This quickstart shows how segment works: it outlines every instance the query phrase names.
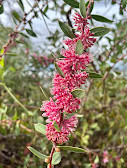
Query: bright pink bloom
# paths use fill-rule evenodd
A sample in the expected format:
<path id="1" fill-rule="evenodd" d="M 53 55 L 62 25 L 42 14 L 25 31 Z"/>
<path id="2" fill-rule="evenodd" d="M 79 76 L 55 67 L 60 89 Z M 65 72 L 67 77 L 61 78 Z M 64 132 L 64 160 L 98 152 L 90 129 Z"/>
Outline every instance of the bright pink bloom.
<path id="1" fill-rule="evenodd" d="M 57 71 L 54 75 L 52 83 L 53 84 L 53 88 L 51 90 L 51 94 L 54 96 L 48 101 L 43 102 L 43 104 L 41 108 L 41 111 L 45 111 L 42 116 L 44 117 L 48 117 L 47 121 L 46 130 L 46 134 L 47 138 L 53 142 L 59 143 L 61 144 L 67 141 L 70 134 L 70 133 L 74 131 L 77 124 L 77 120 L 76 115 L 71 116 L 71 113 L 76 112 L 80 107 L 80 101 L 82 101 L 78 98 L 74 98 L 71 92 L 76 88 L 80 88 L 82 84 L 85 84 L 86 80 L 88 77 L 88 73 L 86 72 L 86 68 L 92 60 L 92 57 L 89 52 L 84 51 L 81 55 L 76 54 L 75 51 L 76 44 L 78 40 L 81 40 L 83 45 L 84 50 L 92 46 L 96 39 L 92 37 L 93 35 L 87 26 L 87 19 L 89 18 L 82 18 L 77 12 L 74 17 L 75 25 L 76 27 L 77 25 L 77 30 L 79 31 L 76 35 L 76 37 L 72 39 L 67 39 L 63 42 L 67 45 L 68 49 L 63 49 L 62 48 L 61 53 L 64 57 L 60 59 L 56 62 L 64 73 L 64 77 L 60 76 Z M 54 121 L 56 121 L 60 129 L 59 133 L 54 127 Z"/>

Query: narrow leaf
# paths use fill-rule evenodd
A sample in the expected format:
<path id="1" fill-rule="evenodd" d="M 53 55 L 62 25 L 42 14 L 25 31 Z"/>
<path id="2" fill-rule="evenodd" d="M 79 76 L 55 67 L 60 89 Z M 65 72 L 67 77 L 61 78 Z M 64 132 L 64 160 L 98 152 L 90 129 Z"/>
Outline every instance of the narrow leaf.
<path id="1" fill-rule="evenodd" d="M 19 15 L 16 11 L 13 11 L 12 14 L 16 20 L 17 19 L 19 22 L 21 18 Z"/>
<path id="2" fill-rule="evenodd" d="M 6 53 L 6 55 L 13 56 L 17 56 L 17 54 L 11 53 Z"/>
<path id="3" fill-rule="evenodd" d="M 112 23 L 113 21 L 106 18 L 102 16 L 98 15 L 91 15 L 94 20 L 102 22 Z"/>
<path id="4" fill-rule="evenodd" d="M 3 69 L 4 65 L 4 57 L 2 57 L 2 59 L 0 61 L 0 67 L 2 67 Z"/>
<path id="5" fill-rule="evenodd" d="M 20 34 L 26 38 L 28 38 L 30 37 L 25 34 L 21 32 L 18 34 Z"/>
<path id="6" fill-rule="evenodd" d="M 77 8 L 79 8 L 79 3 L 75 0 L 63 0 L 64 2 L 72 7 Z"/>
<path id="7" fill-rule="evenodd" d="M 89 77 L 92 78 L 101 78 L 103 77 L 99 74 L 94 72 L 86 72 L 89 73 Z"/>
<path id="8" fill-rule="evenodd" d="M 56 165 L 60 163 L 61 159 L 61 153 L 59 152 L 55 152 L 53 155 L 52 161 L 52 165 Z"/>
<path id="9" fill-rule="evenodd" d="M 30 29 L 26 29 L 27 33 L 31 36 L 36 37 L 38 36 L 31 30 Z"/>
<path id="10" fill-rule="evenodd" d="M 72 31 L 69 27 L 69 26 L 60 21 L 59 20 L 59 25 L 62 30 L 65 34 L 67 36 L 71 38 L 75 38 L 75 36 Z"/>
<path id="11" fill-rule="evenodd" d="M 43 15 L 44 14 L 48 11 L 48 4 L 44 9 Z"/>
<path id="12" fill-rule="evenodd" d="M 76 89 L 71 92 L 74 98 L 79 97 L 77 98 L 81 98 L 84 97 L 85 93 L 85 90 L 80 89 Z"/>
<path id="13" fill-rule="evenodd" d="M 41 86 L 40 88 L 42 92 L 43 97 L 45 100 L 49 100 L 49 98 L 47 94 L 42 88 Z"/>
<path id="14" fill-rule="evenodd" d="M 55 53 L 51 53 L 51 54 L 57 61 L 58 58 L 53 54 Z"/>
<path id="15" fill-rule="evenodd" d="M 76 44 L 75 53 L 81 55 L 83 52 L 83 45 L 81 41 L 82 40 L 78 40 Z"/>
<path id="16" fill-rule="evenodd" d="M 80 10 L 81 14 L 85 19 L 86 17 L 86 10 L 85 1 L 84 0 L 80 0 L 79 5 Z"/>
<path id="17" fill-rule="evenodd" d="M 59 148 L 63 150 L 64 150 L 77 153 L 85 153 L 87 151 L 81 148 L 69 146 L 56 146 Z"/>
<path id="18" fill-rule="evenodd" d="M 42 154 L 33 148 L 29 146 L 30 147 L 27 147 L 31 152 L 39 158 L 44 160 L 45 159 L 49 157 L 47 156 L 43 154 Z"/>
<path id="19" fill-rule="evenodd" d="M 4 9 L 3 5 L 4 4 L 0 5 L 0 13 L 1 15 L 4 11 Z"/>
<path id="20" fill-rule="evenodd" d="M 46 131 L 46 126 L 40 123 L 36 123 L 38 124 L 34 124 L 35 130 L 45 135 Z"/>
<path id="21" fill-rule="evenodd" d="M 57 64 L 55 61 L 54 65 L 55 63 L 55 68 L 56 70 L 59 74 L 60 75 L 63 77 L 65 77 L 65 76 L 61 69 Z"/>
<path id="22" fill-rule="evenodd" d="M 103 36 L 111 31 L 111 29 L 104 27 L 96 27 L 90 30 L 92 32 L 90 33 L 94 33 L 94 36 Z"/>
<path id="23" fill-rule="evenodd" d="M 20 1 L 18 2 L 22 10 L 24 11 L 24 6 L 22 0 L 18 0 Z"/>
<path id="24" fill-rule="evenodd" d="M 60 131 L 60 129 L 56 121 L 54 123 L 54 127 L 59 133 Z"/>
<path id="25" fill-rule="evenodd" d="M 2 57 L 2 59 L 0 61 L 0 79 L 3 75 L 4 71 L 4 57 Z"/>

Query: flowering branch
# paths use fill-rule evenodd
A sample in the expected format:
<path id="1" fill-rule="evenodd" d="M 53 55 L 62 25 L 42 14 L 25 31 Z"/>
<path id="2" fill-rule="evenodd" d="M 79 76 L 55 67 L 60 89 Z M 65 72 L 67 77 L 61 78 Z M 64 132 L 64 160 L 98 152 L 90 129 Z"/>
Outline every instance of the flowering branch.
<path id="1" fill-rule="evenodd" d="M 63 42 L 67 47 L 67 49 L 62 49 L 61 52 L 62 58 L 56 60 L 55 65 L 56 71 L 53 78 L 52 83 L 53 87 L 51 90 L 52 98 L 49 99 L 45 93 L 43 93 L 47 101 L 43 101 L 41 109 L 43 112 L 42 116 L 49 118 L 46 120 L 47 124 L 46 126 L 39 124 L 38 127 L 36 125 L 35 129 L 39 131 L 39 133 L 41 128 L 46 136 L 47 136 L 48 140 L 52 142 L 53 146 L 49 157 L 44 160 L 48 163 L 48 168 L 50 168 L 55 165 L 53 157 L 57 152 L 60 153 L 60 148 L 64 149 L 68 149 L 74 152 L 87 152 L 90 157 L 91 163 L 92 165 L 92 160 L 90 151 L 79 148 L 74 147 L 58 146 L 58 144 L 62 144 L 69 140 L 69 136 L 74 132 L 78 122 L 77 118 L 77 114 L 75 114 L 80 107 L 81 99 L 84 96 L 85 92 L 84 90 L 80 89 L 81 85 L 86 83 L 87 78 L 91 75 L 87 71 L 87 67 L 89 63 L 93 61 L 92 56 L 87 50 L 94 44 L 96 40 L 94 36 L 97 35 L 104 35 L 110 31 L 109 29 L 104 27 L 100 28 L 90 29 L 88 26 L 88 19 L 90 19 L 91 6 L 94 1 L 90 0 L 86 7 L 84 0 L 80 0 L 79 5 L 76 1 L 76 7 L 79 6 L 81 14 L 75 13 L 73 19 L 75 23 L 74 25 L 76 28 L 75 33 L 66 25 L 59 20 L 59 24 L 64 33 L 69 37 Z M 34 149 L 30 148 L 30 149 L 36 156 L 40 155 L 41 159 L 43 154 L 39 154 Z M 60 154 L 58 154 L 59 160 L 57 164 L 60 162 L 61 158 Z M 88 94 L 90 88 L 92 84 L 92 82 L 88 89 L 87 94 Z M 44 130 L 45 126 L 47 128 Z M 84 100 L 86 100 L 86 96 Z M 44 158 L 47 156 L 43 156 Z"/>

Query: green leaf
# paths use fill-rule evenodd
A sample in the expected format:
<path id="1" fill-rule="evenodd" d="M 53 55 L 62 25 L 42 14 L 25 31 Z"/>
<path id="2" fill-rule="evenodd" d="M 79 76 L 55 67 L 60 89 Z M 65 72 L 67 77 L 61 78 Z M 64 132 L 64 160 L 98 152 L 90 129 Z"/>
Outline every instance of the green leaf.
<path id="1" fill-rule="evenodd" d="M 20 34 L 26 38 L 28 38 L 30 37 L 25 34 L 21 32 L 18 34 Z"/>
<path id="2" fill-rule="evenodd" d="M 22 0 L 19 0 L 18 4 L 19 4 L 22 10 L 24 11 L 24 6 Z"/>
<path id="3" fill-rule="evenodd" d="M 94 20 L 102 22 L 112 23 L 113 21 L 106 18 L 102 16 L 98 15 L 91 15 Z"/>
<path id="4" fill-rule="evenodd" d="M 72 7 L 77 8 L 79 8 L 79 3 L 75 0 L 63 0 L 64 2 Z"/>
<path id="5" fill-rule="evenodd" d="M 4 11 L 4 9 L 3 5 L 4 4 L 0 5 L 0 13 L 1 15 Z"/>
<path id="6" fill-rule="evenodd" d="M 51 54 L 57 61 L 58 58 L 53 54 L 55 53 L 51 53 Z"/>
<path id="7" fill-rule="evenodd" d="M 4 68 L 4 57 L 2 57 L 2 59 L 0 61 L 0 67 Z"/>
<path id="8" fill-rule="evenodd" d="M 55 68 L 56 70 L 59 74 L 60 75 L 63 77 L 65 77 L 65 76 L 61 69 L 57 64 L 55 61 L 54 65 L 55 63 Z"/>
<path id="9" fill-rule="evenodd" d="M 43 97 L 45 100 L 49 100 L 49 98 L 46 92 L 40 87 L 40 88 L 42 92 Z"/>
<path id="10" fill-rule="evenodd" d="M 123 8 L 126 8 L 127 2 L 127 0 L 122 0 Z"/>
<path id="11" fill-rule="evenodd" d="M 31 36 L 36 37 L 38 36 L 31 30 L 30 29 L 26 29 L 27 33 Z"/>
<path id="12" fill-rule="evenodd" d="M 79 5 L 80 10 L 81 14 L 85 19 L 86 17 L 86 10 L 85 1 L 84 0 L 80 0 Z"/>
<path id="13" fill-rule="evenodd" d="M 77 98 L 81 98 L 84 97 L 85 93 L 85 90 L 80 89 L 76 89 L 71 92 L 74 98 L 79 97 Z"/>
<path id="14" fill-rule="evenodd" d="M 81 55 L 83 52 L 83 45 L 81 41 L 82 40 L 78 40 L 76 44 L 75 53 Z"/>
<path id="15" fill-rule="evenodd" d="M 94 72 L 86 72 L 89 73 L 89 77 L 92 78 L 101 78 L 103 77 L 99 74 Z"/>
<path id="16" fill-rule="evenodd" d="M 29 146 L 30 147 L 27 147 L 31 152 L 39 158 L 44 160 L 45 159 L 49 157 L 47 156 L 43 154 L 42 154 L 33 148 Z"/>
<path id="17" fill-rule="evenodd" d="M 69 146 L 56 146 L 59 148 L 63 150 L 64 150 L 77 153 L 85 153 L 87 151 L 81 148 Z"/>
<path id="18" fill-rule="evenodd" d="M 54 127 L 59 133 L 60 131 L 60 129 L 56 121 L 54 121 Z"/>
<path id="19" fill-rule="evenodd" d="M 90 30 L 91 33 L 94 33 L 94 36 L 103 36 L 111 31 L 111 29 L 104 27 L 96 27 Z"/>
<path id="20" fill-rule="evenodd" d="M 17 56 L 17 54 L 11 53 L 6 53 L 6 55 L 13 56 Z"/>
<path id="21" fill-rule="evenodd" d="M 13 11 L 12 14 L 16 20 L 17 19 L 19 22 L 21 18 L 19 15 L 16 11 Z"/>
<path id="22" fill-rule="evenodd" d="M 48 4 L 44 9 L 43 15 L 44 14 L 48 11 Z"/>
<path id="23" fill-rule="evenodd" d="M 71 38 L 75 38 L 75 36 L 69 27 L 69 26 L 60 21 L 59 20 L 59 25 L 62 30 L 65 34 L 67 36 Z"/>
<path id="24" fill-rule="evenodd" d="M 2 57 L 2 59 L 0 61 L 0 79 L 3 75 L 4 71 L 4 57 Z"/>
<path id="25" fill-rule="evenodd" d="M 45 135 L 46 131 L 46 126 L 40 123 L 36 123 L 38 124 L 34 124 L 35 130 Z"/>
<path id="26" fill-rule="evenodd" d="M 60 163 L 61 159 L 61 153 L 59 152 L 55 152 L 53 155 L 52 161 L 52 165 L 56 165 Z"/>

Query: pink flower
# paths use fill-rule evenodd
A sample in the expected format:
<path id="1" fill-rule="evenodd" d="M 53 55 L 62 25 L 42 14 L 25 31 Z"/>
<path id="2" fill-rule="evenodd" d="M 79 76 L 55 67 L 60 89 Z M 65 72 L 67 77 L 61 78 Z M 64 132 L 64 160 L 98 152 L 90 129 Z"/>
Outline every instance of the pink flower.
<path id="1" fill-rule="evenodd" d="M 105 151 L 103 153 L 103 161 L 104 163 L 108 163 L 109 162 L 108 153 L 109 152 Z"/>

